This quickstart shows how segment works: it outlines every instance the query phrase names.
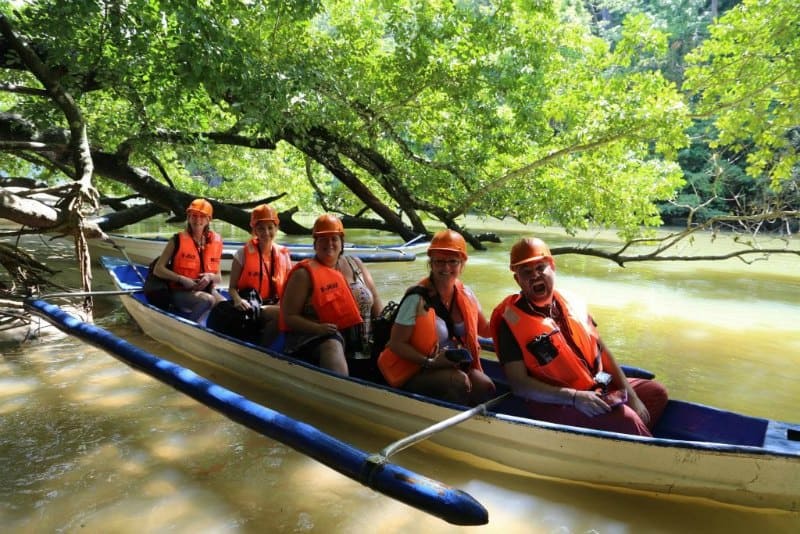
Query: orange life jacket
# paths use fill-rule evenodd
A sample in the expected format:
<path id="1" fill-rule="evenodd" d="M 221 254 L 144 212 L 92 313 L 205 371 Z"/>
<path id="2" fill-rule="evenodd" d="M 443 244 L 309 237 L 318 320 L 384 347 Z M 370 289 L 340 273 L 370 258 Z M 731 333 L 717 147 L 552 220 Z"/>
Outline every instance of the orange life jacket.
<path id="1" fill-rule="evenodd" d="M 523 297 L 519 293 L 505 298 L 493 311 L 490 325 L 496 348 L 498 345 L 498 329 L 501 318 L 505 320 L 522 352 L 525 365 L 531 376 L 548 384 L 584 390 L 592 389 L 595 384 L 594 375 L 598 367 L 596 358 L 601 357 L 598 334 L 586 311 L 565 299 L 560 293 L 555 292 L 554 297 L 564 315 L 573 343 L 569 342 L 565 333 L 560 330 L 555 320 L 538 314 L 530 314 L 523 312 L 514 305 Z M 549 353 L 535 350 L 536 341 L 546 335 L 552 345 L 553 352 Z"/>
<path id="2" fill-rule="evenodd" d="M 309 272 L 312 286 L 310 301 L 320 323 L 334 323 L 340 331 L 363 322 L 358 306 L 343 275 L 337 270 L 326 266 L 315 259 L 306 259 L 296 264 L 289 273 L 288 279 L 296 269 L 305 269 Z M 281 313 L 279 323 L 281 331 L 289 331 Z"/>
<path id="3" fill-rule="evenodd" d="M 173 257 L 172 270 L 178 274 L 193 279 L 199 278 L 200 274 L 205 272 L 214 273 L 219 273 L 223 246 L 223 242 L 220 236 L 212 231 L 208 231 L 205 236 L 205 244 L 202 254 L 188 231 L 183 231 L 178 234 L 178 241 L 175 245 L 177 250 Z M 185 289 L 182 285 L 176 282 L 170 282 L 170 287 L 179 290 Z"/>
<path id="4" fill-rule="evenodd" d="M 278 299 L 282 295 L 284 286 L 291 266 L 291 259 L 287 248 L 273 243 L 271 249 L 266 253 L 270 256 L 266 258 L 260 252 L 258 238 L 252 238 L 244 247 L 244 262 L 236 287 L 240 290 L 250 288 L 257 289 L 262 299 L 265 300 L 273 298 Z M 269 269 L 265 260 L 269 260 Z"/>
<path id="5" fill-rule="evenodd" d="M 461 311 L 464 320 L 465 334 L 461 342 L 472 355 L 472 368 L 482 371 L 482 366 L 480 360 L 480 348 L 477 331 L 478 311 L 477 305 L 469 296 L 460 280 L 456 280 L 455 289 L 455 302 Z M 388 383 L 394 387 L 399 387 L 420 371 L 421 365 L 399 356 L 387 347 L 379 355 L 378 366 Z M 436 314 L 434 308 L 430 307 L 425 314 L 417 317 L 409 342 L 420 353 L 427 356 L 431 354 L 439 340 L 436 331 Z M 417 284 L 430 289 L 431 285 L 429 278 L 425 278 Z"/>
<path id="6" fill-rule="evenodd" d="M 421 370 L 421 365 L 398 355 L 387 346 L 379 355 L 377 363 L 379 369 L 386 380 L 393 387 L 402 387 L 407 381 Z M 435 310 L 431 307 L 422 315 L 417 315 L 409 342 L 417 351 L 427 357 L 431 356 L 438 343 L 435 323 L 436 317 Z M 419 304 L 423 304 L 425 300 L 421 299 Z"/>

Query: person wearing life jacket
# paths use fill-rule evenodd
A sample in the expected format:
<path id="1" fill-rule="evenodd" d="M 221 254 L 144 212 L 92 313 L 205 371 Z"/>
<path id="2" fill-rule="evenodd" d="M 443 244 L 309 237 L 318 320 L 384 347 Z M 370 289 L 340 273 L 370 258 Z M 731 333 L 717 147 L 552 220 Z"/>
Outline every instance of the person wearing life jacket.
<path id="1" fill-rule="evenodd" d="M 504 299 L 492 312 L 490 327 L 496 352 L 513 393 L 524 400 L 533 418 L 556 423 L 645 436 L 650 436 L 667 403 L 668 396 L 665 388 L 656 381 L 626 377 L 599 336 L 594 321 L 580 301 L 555 289 L 555 262 L 548 246 L 540 238 L 523 238 L 513 245 L 510 254 L 510 267 L 521 291 Z"/>
<path id="2" fill-rule="evenodd" d="M 154 274 L 169 282 L 173 307 L 186 314 L 192 320 L 203 322 L 214 305 L 225 299 L 215 288 L 221 281 L 222 238 L 215 232 L 209 229 L 209 225 L 213 215 L 213 208 L 210 202 L 201 197 L 192 201 L 187 209 L 187 228 L 177 235 L 177 244 L 174 238 L 169 240 L 154 267 Z"/>
<path id="3" fill-rule="evenodd" d="M 489 336 L 488 323 L 474 294 L 459 278 L 468 259 L 465 239 L 458 233 L 449 229 L 435 233 L 428 250 L 430 273 L 427 277 L 408 290 L 400 305 L 387 345 L 378 358 L 378 366 L 388 384 L 410 391 L 466 405 L 476 405 L 490 398 L 495 391 L 494 383 L 482 370 L 478 335 Z"/>
<path id="4" fill-rule="evenodd" d="M 284 352 L 344 375 L 349 372 L 346 354 L 364 349 L 361 335 L 365 327 L 363 314 L 369 312 L 379 313 L 381 304 L 373 279 L 359 258 L 343 257 L 344 239 L 344 228 L 341 221 L 333 215 L 325 214 L 316 219 L 312 232 L 315 254 L 314 258 L 299 262 L 290 271 L 280 303 L 280 329 L 286 333 Z M 351 286 L 350 280 L 360 279 L 358 294 Z"/>
<path id="5" fill-rule="evenodd" d="M 229 291 L 233 308 L 244 314 L 256 314 L 261 325 L 260 343 L 267 345 L 278 332 L 279 302 L 287 278 L 292 265 L 289 249 L 274 242 L 279 228 L 279 220 L 277 210 L 266 204 L 262 204 L 251 210 L 250 225 L 253 237 L 234 254 L 230 275 Z M 253 303 L 246 297 L 250 290 L 256 290 L 261 300 L 261 305 L 257 312 L 252 309 Z"/>

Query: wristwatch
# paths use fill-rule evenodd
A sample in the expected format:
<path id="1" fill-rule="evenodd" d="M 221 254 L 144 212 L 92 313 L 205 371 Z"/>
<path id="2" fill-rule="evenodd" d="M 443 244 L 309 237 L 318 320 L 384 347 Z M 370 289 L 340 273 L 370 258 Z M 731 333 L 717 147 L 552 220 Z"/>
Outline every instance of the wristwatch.
<path id="1" fill-rule="evenodd" d="M 422 368 L 426 369 L 430 368 L 434 360 L 434 359 L 430 357 L 426 357 L 423 362 L 422 364 Z"/>

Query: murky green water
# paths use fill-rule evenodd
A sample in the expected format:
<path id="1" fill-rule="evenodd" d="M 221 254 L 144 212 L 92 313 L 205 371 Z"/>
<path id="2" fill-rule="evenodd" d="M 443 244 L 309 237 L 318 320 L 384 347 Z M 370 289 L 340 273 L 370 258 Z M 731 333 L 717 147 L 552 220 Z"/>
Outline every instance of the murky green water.
<path id="1" fill-rule="evenodd" d="M 409 468 L 467 491 L 489 508 L 490 525 L 462 530 L 377 494 L 284 446 L 233 423 L 183 395 L 127 367 L 102 352 L 68 337 L 3 350 L 0 372 L 0 525 L 5 532 L 450 532 L 465 530 L 512 533 L 767 532 L 798 532 L 799 515 L 764 512 L 612 492 L 480 470 L 436 455 L 425 447 L 404 451 L 396 460 Z M 797 402 L 800 398 L 800 257 L 781 256 L 749 267 L 733 259 L 725 262 L 631 264 L 624 269 L 603 260 L 581 256 L 558 257 L 558 284 L 585 295 L 606 341 L 620 361 L 653 370 L 675 396 L 760 416 L 799 421 Z M 487 311 L 516 287 L 507 268 L 507 250 L 520 227 L 503 226 L 503 242 L 471 256 L 464 275 Z M 367 450 L 380 450 L 387 439 L 306 410 L 298 411 L 293 400 L 218 376 L 219 381 L 274 409 L 290 411 L 327 432 Z M 97 300 L 97 323 L 151 352 L 183 362 L 179 355 L 149 340 L 138 331 L 115 299 Z M 397 299 L 405 287 L 426 275 L 424 257 L 411 264 L 369 264 L 384 299 Z M 608 235 L 563 239 L 543 233 L 552 246 L 607 241 Z M 40 256 L 70 255 L 70 248 L 28 240 Z M 712 245 L 698 242 L 694 251 L 724 250 L 727 245 L 719 240 Z M 94 288 L 109 288 L 108 278 L 97 269 Z M 348 232 L 348 241 L 366 241 L 364 232 Z M 72 266 L 59 276 L 75 283 Z"/>

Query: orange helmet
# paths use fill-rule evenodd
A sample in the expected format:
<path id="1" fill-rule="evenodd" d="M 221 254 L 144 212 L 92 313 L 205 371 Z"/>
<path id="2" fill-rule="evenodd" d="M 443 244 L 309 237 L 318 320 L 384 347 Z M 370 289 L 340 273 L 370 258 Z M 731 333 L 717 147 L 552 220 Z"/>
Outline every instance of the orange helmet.
<path id="1" fill-rule="evenodd" d="M 461 234 L 449 229 L 445 229 L 436 233 L 431 241 L 427 251 L 429 257 L 432 252 L 445 252 L 456 253 L 460 256 L 462 260 L 467 260 L 467 249 L 465 240 Z"/>
<path id="2" fill-rule="evenodd" d="M 323 214 L 317 218 L 313 226 L 312 232 L 312 236 L 316 238 L 321 236 L 338 235 L 344 238 L 344 228 L 340 219 L 332 214 Z"/>
<path id="3" fill-rule="evenodd" d="M 521 239 L 512 246 L 510 254 L 510 268 L 513 272 L 518 267 L 523 264 L 548 259 L 551 263 L 555 263 L 549 248 L 543 240 L 535 237 L 530 237 Z"/>
<path id="4" fill-rule="evenodd" d="M 266 204 L 262 204 L 252 209 L 250 220 L 250 227 L 254 228 L 258 222 L 266 221 L 267 222 L 272 222 L 277 225 L 279 224 L 279 220 L 277 210 Z"/>
<path id="5" fill-rule="evenodd" d="M 213 215 L 213 208 L 210 202 L 203 198 L 199 198 L 192 201 L 186 211 L 187 214 L 194 212 L 205 215 L 210 219 Z"/>

